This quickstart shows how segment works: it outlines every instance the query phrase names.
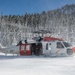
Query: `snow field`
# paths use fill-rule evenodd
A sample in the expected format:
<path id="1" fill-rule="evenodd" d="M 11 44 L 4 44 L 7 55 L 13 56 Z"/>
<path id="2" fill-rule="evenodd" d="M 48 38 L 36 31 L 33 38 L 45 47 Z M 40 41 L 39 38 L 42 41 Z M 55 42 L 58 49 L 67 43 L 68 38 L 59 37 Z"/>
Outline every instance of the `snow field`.
<path id="1" fill-rule="evenodd" d="M 53 58 L 47 57 L 38 56 L 40 57 L 36 56 L 35 57 L 33 56 L 23 56 L 25 57 L 19 56 L 20 57 L 16 56 L 6 56 L 8 57 L 4 56 L 0 56 L 0 75 L 75 75 L 75 57 L 57 57 Z"/>

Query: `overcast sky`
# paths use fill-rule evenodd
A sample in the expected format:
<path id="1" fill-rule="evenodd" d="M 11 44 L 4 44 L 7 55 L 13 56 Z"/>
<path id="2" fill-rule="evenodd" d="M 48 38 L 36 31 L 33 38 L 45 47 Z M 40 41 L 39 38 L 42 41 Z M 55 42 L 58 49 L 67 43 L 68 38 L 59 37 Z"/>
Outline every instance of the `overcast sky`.
<path id="1" fill-rule="evenodd" d="M 11 15 L 9 14 L 14 15 L 22 15 L 26 13 L 26 12 L 29 13 L 41 13 L 43 11 L 53 10 L 59 8 L 60 8 L 65 5 L 68 4 L 75 4 L 75 0 L 0 0 L 0 14 L 2 12 L 3 15 Z"/>

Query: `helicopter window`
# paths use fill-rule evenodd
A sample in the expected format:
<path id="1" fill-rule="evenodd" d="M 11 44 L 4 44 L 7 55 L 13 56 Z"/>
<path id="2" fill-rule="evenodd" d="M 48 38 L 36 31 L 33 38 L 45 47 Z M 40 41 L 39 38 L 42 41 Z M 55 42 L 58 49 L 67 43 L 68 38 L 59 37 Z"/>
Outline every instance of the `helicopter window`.
<path id="1" fill-rule="evenodd" d="M 51 43 L 48 44 L 51 45 Z"/>
<path id="2" fill-rule="evenodd" d="M 63 42 L 64 46 L 67 47 L 71 47 L 73 45 L 69 44 L 71 43 Z"/>
<path id="3" fill-rule="evenodd" d="M 57 48 L 64 48 L 64 47 L 61 42 L 57 42 Z"/>
<path id="4" fill-rule="evenodd" d="M 21 49 L 22 50 L 24 50 L 24 46 L 22 44 Z"/>
<path id="5" fill-rule="evenodd" d="M 26 48 L 26 50 L 30 50 L 30 45 L 27 45 Z"/>
<path id="6" fill-rule="evenodd" d="M 48 50 L 48 42 L 46 45 L 46 50 Z"/>

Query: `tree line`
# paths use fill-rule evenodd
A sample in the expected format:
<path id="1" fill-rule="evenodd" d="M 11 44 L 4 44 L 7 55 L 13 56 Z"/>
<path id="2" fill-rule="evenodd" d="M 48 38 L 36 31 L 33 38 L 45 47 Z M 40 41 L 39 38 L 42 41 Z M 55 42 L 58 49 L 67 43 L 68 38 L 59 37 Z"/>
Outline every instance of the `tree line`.
<path id="1" fill-rule="evenodd" d="M 75 4 L 70 4 L 72 5 L 66 5 L 61 8 L 54 10 L 47 11 L 43 11 L 40 13 L 36 13 L 32 14 L 26 13 L 23 15 L 3 15 L 5 16 L 1 15 L 1 22 L 3 22 L 8 23 L 13 24 L 11 23 L 19 25 L 20 24 L 22 26 L 26 26 L 32 30 L 34 30 L 34 29 L 39 31 L 40 30 L 48 30 L 52 32 L 54 36 L 58 36 L 56 35 L 60 36 L 60 37 L 70 41 L 70 42 L 74 42 L 75 40 L 75 39 L 73 39 L 75 36 L 74 37 L 75 33 Z M 14 31 L 14 27 L 10 25 L 11 26 L 7 25 L 7 27 L 10 27 L 8 28 L 13 30 L 10 32 Z M 63 37 L 65 34 L 65 38 Z M 2 26 L 1 23 L 0 26 Z M 0 30 L 1 32 L 1 27 Z M 17 27 L 16 29 L 18 29 Z"/>

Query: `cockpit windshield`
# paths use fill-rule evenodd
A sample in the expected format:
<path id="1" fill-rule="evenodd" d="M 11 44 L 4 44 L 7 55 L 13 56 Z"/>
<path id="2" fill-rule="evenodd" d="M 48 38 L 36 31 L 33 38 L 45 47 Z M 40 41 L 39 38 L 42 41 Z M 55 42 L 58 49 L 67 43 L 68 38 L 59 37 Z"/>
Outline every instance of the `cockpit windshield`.
<path id="1" fill-rule="evenodd" d="M 72 45 L 71 44 L 67 42 L 63 42 L 64 46 L 67 47 L 71 47 Z"/>

